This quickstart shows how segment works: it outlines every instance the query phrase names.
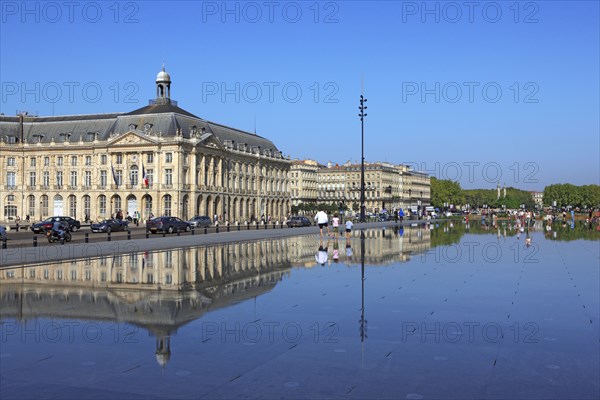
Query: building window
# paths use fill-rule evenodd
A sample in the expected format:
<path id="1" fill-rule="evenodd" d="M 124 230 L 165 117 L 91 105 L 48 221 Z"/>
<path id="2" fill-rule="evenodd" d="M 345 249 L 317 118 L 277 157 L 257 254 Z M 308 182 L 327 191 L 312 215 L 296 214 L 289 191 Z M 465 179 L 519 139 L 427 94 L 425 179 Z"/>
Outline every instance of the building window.
<path id="1" fill-rule="evenodd" d="M 153 183 L 153 169 L 150 169 L 146 170 L 146 176 L 148 180 L 148 184 L 150 187 Z"/>
<path id="2" fill-rule="evenodd" d="M 170 216 L 172 211 L 171 206 L 171 196 L 169 195 L 165 195 L 164 198 L 164 215 L 169 216 Z"/>
<path id="3" fill-rule="evenodd" d="M 32 194 L 31 196 L 28 196 L 28 214 L 30 217 L 34 217 L 35 215 L 35 211 L 36 207 L 35 198 Z"/>
<path id="4" fill-rule="evenodd" d="M 63 158 L 62 156 L 58 156 L 57 159 L 57 165 L 59 166 L 63 166 L 64 162 Z"/>
<path id="5" fill-rule="evenodd" d="M 116 153 L 116 164 L 122 164 L 123 160 L 123 156 L 122 153 L 118 153 L 117 155 Z"/>
<path id="6" fill-rule="evenodd" d="M 166 163 L 171 163 L 172 161 L 172 153 L 166 153 L 165 158 L 166 156 Z"/>
<path id="7" fill-rule="evenodd" d="M 101 155 L 101 163 L 102 165 L 106 165 L 107 163 L 107 155 L 103 154 L 105 155 Z"/>
<path id="8" fill-rule="evenodd" d="M 98 199 L 99 209 L 99 213 L 101 216 L 105 216 L 106 214 L 106 196 L 104 195 L 100 195 Z"/>
<path id="9" fill-rule="evenodd" d="M 70 186 L 74 188 L 77 186 L 77 172 L 75 171 L 71 171 L 70 176 Z"/>
<path id="10" fill-rule="evenodd" d="M 114 196 L 114 210 L 117 211 L 122 210 L 121 200 L 120 196 L 116 195 L 118 196 Z"/>
<path id="11" fill-rule="evenodd" d="M 130 184 L 133 186 L 137 186 L 139 182 L 138 177 L 139 179 L 139 171 L 138 166 L 135 165 L 131 167 L 130 174 Z"/>
<path id="12" fill-rule="evenodd" d="M 41 198 L 41 211 L 42 215 L 41 216 L 43 217 L 48 215 L 48 197 L 47 195 L 43 195 Z"/>
<path id="13" fill-rule="evenodd" d="M 154 161 L 154 153 L 147 153 L 147 163 L 153 163 Z"/>
<path id="14" fill-rule="evenodd" d="M 13 218 L 17 216 L 17 206 L 13 205 L 6 205 L 4 208 L 4 215 L 5 219 L 10 218 L 8 217 Z"/>
<path id="15" fill-rule="evenodd" d="M 115 171 L 115 175 L 116 185 L 118 186 L 122 185 L 122 179 L 123 171 L 121 170 L 117 170 Z"/>
<path id="16" fill-rule="evenodd" d="M 77 156 L 71 156 L 71 166 L 77 166 Z"/>
<path id="17" fill-rule="evenodd" d="M 17 187 L 16 186 L 16 176 L 15 172 L 14 172 L 11 171 L 7 172 L 7 186 L 11 188 Z"/>
<path id="18" fill-rule="evenodd" d="M 91 200 L 90 196 L 86 195 L 82 197 L 84 198 L 83 199 L 84 215 L 88 217 L 89 218 L 90 217 L 91 207 Z"/>
<path id="19" fill-rule="evenodd" d="M 91 166 L 92 162 L 92 157 L 90 156 L 86 156 L 85 159 L 85 165 L 87 166 Z"/>
<path id="20" fill-rule="evenodd" d="M 36 165 L 36 159 L 37 158 L 33 157 L 31 158 L 30 159 L 30 167 L 35 167 Z"/>
<path id="21" fill-rule="evenodd" d="M 50 157 L 46 156 L 45 158 L 44 156 L 44 162 L 43 160 L 44 166 L 49 166 L 50 164 Z"/>
<path id="22" fill-rule="evenodd" d="M 16 165 L 16 161 L 14 157 L 8 157 L 7 160 L 7 166 L 14 166 Z"/>
<path id="23" fill-rule="evenodd" d="M 84 186 L 89 187 L 91 187 L 92 183 L 92 178 L 91 171 L 85 171 L 84 180 Z"/>
<path id="24" fill-rule="evenodd" d="M 36 172 L 30 172 L 30 176 L 29 185 L 33 188 L 35 187 L 36 183 Z"/>
<path id="25" fill-rule="evenodd" d="M 105 170 L 101 170 L 100 173 L 100 186 L 102 187 L 106 187 L 107 185 L 107 171 Z"/>
<path id="26" fill-rule="evenodd" d="M 73 218 L 76 218 L 77 212 L 76 214 L 77 208 L 77 201 L 75 196 L 71 195 L 70 197 L 69 195 L 69 216 Z"/>
<path id="27" fill-rule="evenodd" d="M 172 169 L 166 169 L 165 172 L 165 184 L 168 185 L 172 185 Z"/>

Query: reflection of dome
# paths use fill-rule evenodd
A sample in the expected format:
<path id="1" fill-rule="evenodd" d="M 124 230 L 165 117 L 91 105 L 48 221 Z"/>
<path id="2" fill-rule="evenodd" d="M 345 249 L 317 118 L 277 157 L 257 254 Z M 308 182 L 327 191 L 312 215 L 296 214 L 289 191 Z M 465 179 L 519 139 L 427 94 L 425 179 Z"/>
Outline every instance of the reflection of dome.
<path id="1" fill-rule="evenodd" d="M 156 82 L 171 82 L 170 76 L 165 70 L 164 64 L 162 68 L 162 69 L 158 74 L 156 80 Z"/>
<path id="2" fill-rule="evenodd" d="M 162 368 L 165 368 L 169 360 L 171 355 L 170 346 L 170 337 L 165 337 L 157 338 L 156 345 L 156 349 L 155 354 L 157 362 Z"/>
<path id="3" fill-rule="evenodd" d="M 170 358 L 170 353 L 165 353 L 159 354 L 161 353 L 156 353 L 156 359 L 158 364 L 163 368 L 165 367 L 168 362 Z"/>

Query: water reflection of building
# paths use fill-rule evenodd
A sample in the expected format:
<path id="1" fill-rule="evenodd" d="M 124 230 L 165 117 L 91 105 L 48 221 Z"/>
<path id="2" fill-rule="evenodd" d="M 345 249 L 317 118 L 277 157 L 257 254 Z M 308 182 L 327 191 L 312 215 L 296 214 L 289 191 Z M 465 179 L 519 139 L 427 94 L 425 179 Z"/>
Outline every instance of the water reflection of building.
<path id="1" fill-rule="evenodd" d="M 397 229 L 374 229 L 364 230 L 367 243 L 365 255 L 365 262 L 369 265 L 384 265 L 396 262 L 407 262 L 413 255 L 427 251 L 430 247 L 430 229 L 425 224 L 417 227 L 403 227 L 401 231 Z M 293 266 L 302 266 L 309 267 L 315 265 L 315 254 L 320 242 L 314 235 L 308 235 L 295 238 L 289 245 L 289 258 Z M 355 230 L 352 234 L 350 241 L 351 246 L 359 255 L 360 237 L 361 231 Z M 323 244 L 328 246 L 328 251 L 332 252 L 334 238 L 324 236 Z M 338 241 L 340 253 L 343 254 L 346 241 L 345 237 L 339 236 Z M 350 261 L 342 255 L 341 260 L 347 264 L 359 264 L 359 257 L 353 257 Z"/>
<path id="2" fill-rule="evenodd" d="M 170 337 L 182 326 L 201 317 L 206 312 L 261 295 L 269 291 L 285 276 L 291 265 L 285 249 L 290 238 L 183 249 L 72 261 L 53 265 L 42 265 L 0 270 L 0 315 L 4 318 L 13 318 L 23 321 L 40 318 L 128 323 L 150 332 L 156 339 L 156 357 L 159 364 L 164 367 L 170 357 Z"/>

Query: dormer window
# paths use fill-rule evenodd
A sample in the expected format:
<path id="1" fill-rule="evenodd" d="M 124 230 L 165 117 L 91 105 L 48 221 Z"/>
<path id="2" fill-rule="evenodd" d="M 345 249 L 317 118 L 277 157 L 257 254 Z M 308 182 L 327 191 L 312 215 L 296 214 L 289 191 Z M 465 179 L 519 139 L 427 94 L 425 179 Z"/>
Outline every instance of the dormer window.
<path id="1" fill-rule="evenodd" d="M 17 137 L 12 135 L 10 135 L 6 137 L 6 143 L 10 144 L 14 144 L 17 143 Z"/>
<path id="2" fill-rule="evenodd" d="M 33 137 L 33 143 L 41 143 L 45 135 L 43 134 L 34 134 Z"/>
<path id="3" fill-rule="evenodd" d="M 153 125 L 150 123 L 145 123 L 144 126 L 144 130 L 145 132 L 149 132 L 151 129 Z"/>
<path id="4" fill-rule="evenodd" d="M 137 125 L 132 123 L 132 124 L 129 125 L 129 130 L 135 130 L 137 129 Z"/>
<path id="5" fill-rule="evenodd" d="M 71 133 L 67 132 L 63 133 L 60 133 L 59 135 L 61 138 L 63 142 L 68 142 L 71 136 Z"/>
<path id="6" fill-rule="evenodd" d="M 198 132 L 197 127 L 198 126 L 194 125 L 190 127 L 190 136 L 192 137 L 196 137 Z"/>

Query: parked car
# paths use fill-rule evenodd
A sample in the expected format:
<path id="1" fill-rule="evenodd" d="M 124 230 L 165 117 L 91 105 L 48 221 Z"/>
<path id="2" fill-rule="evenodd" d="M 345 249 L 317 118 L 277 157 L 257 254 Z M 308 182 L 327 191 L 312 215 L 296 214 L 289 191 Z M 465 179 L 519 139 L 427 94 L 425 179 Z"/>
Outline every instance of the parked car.
<path id="1" fill-rule="evenodd" d="M 44 232 L 52 228 L 55 221 L 60 221 L 64 225 L 68 227 L 71 232 L 75 232 L 77 230 L 81 227 L 80 221 L 74 219 L 70 217 L 62 216 L 54 216 L 46 219 L 40 222 L 31 225 L 30 229 L 35 233 L 39 233 Z"/>
<path id="2" fill-rule="evenodd" d="M 91 224 L 91 229 L 93 233 L 105 232 L 109 233 L 113 231 L 123 231 L 127 230 L 128 224 L 128 220 L 118 220 L 111 218 L 102 221 L 98 223 Z"/>
<path id="3" fill-rule="evenodd" d="M 288 227 L 297 227 L 312 226 L 311 222 L 307 217 L 303 216 L 295 216 L 290 218 L 287 222 Z"/>
<path id="4" fill-rule="evenodd" d="M 195 216 L 187 222 L 191 225 L 190 226 L 195 228 L 198 227 L 210 227 L 212 222 L 210 217 L 206 216 Z"/>
<path id="5" fill-rule="evenodd" d="M 187 232 L 191 230 L 191 225 L 187 222 L 180 219 L 180 218 L 168 216 L 164 216 L 162 217 L 158 217 L 151 220 L 147 221 L 146 226 L 147 230 L 149 230 L 154 234 L 160 231 L 163 232 L 172 233 L 178 231 L 185 231 Z"/>

